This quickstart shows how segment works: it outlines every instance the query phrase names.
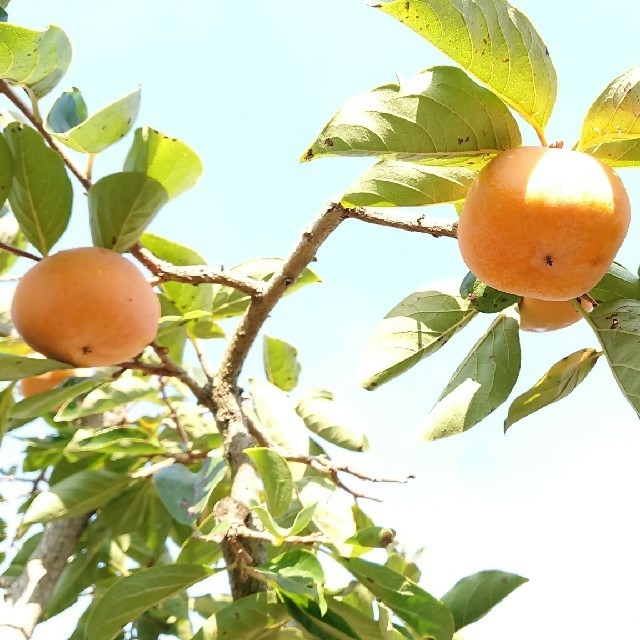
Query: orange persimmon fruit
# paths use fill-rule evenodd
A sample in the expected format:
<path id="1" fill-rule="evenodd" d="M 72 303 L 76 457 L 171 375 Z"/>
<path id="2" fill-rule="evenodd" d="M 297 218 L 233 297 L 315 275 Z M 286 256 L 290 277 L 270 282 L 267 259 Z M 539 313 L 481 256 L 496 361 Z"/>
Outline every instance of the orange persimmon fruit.
<path id="1" fill-rule="evenodd" d="M 581 296 L 597 284 L 611 264 L 628 231 L 630 219 L 630 201 L 622 181 L 612 169 L 597 159 L 585 153 L 558 148 L 531 146 L 514 148 L 501 152 L 482 169 L 470 188 L 459 219 L 458 240 L 462 258 L 469 269 L 484 283 L 504 292 L 545 300 L 565 301 Z"/>
<path id="2" fill-rule="evenodd" d="M 51 390 L 63 381 L 78 374 L 76 369 L 63 369 L 61 370 L 55 370 L 22 379 L 19 384 L 19 388 L 21 393 L 25 398 Z"/>
<path id="3" fill-rule="evenodd" d="M 571 301 L 552 301 L 526 297 L 519 302 L 520 324 L 520 330 L 534 332 L 545 332 L 563 328 L 578 322 L 582 317 Z M 580 299 L 580 304 L 585 311 L 590 312 L 594 306 L 587 299 Z"/>
<path id="4" fill-rule="evenodd" d="M 108 366 L 122 362 L 139 354 L 155 337 L 160 316 L 160 304 L 152 286 L 134 264 L 118 253 L 100 247 L 82 247 L 62 251 L 44 258 L 23 275 L 16 288 L 11 307 L 11 317 L 18 334 L 32 348 L 48 357 L 79 367 Z"/>

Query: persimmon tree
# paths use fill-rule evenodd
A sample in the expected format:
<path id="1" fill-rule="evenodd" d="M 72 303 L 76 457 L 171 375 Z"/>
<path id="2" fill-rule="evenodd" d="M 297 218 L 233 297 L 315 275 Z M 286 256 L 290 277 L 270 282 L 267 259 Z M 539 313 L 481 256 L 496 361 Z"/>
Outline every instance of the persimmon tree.
<path id="1" fill-rule="evenodd" d="M 2 640 L 29 639 L 37 623 L 63 612 L 80 599 L 87 603 L 72 640 L 154 639 L 162 635 L 186 640 L 231 639 L 450 639 L 461 629 L 482 617 L 526 578 L 494 569 L 461 578 L 447 593 L 431 595 L 419 586 L 420 570 L 396 540 L 392 522 L 374 522 L 367 514 L 362 483 L 407 480 L 371 476 L 340 460 L 340 450 L 366 452 L 366 434 L 351 427 L 331 389 L 299 389 L 297 348 L 264 332 L 282 297 L 319 280 L 309 266 L 324 243 L 348 220 L 451 239 L 451 251 L 456 251 L 457 212 L 481 169 L 499 153 L 523 144 L 515 111 L 546 146 L 545 129 L 556 98 L 556 78 L 549 52 L 527 17 L 503 0 L 391 0 L 375 9 L 404 23 L 449 56 L 455 64 L 437 66 L 348 100 L 301 155 L 304 162 L 325 156 L 373 156 L 379 160 L 336 201 L 327 205 L 301 235 L 291 252 L 279 259 L 256 258 L 225 271 L 211 267 L 198 248 L 187 247 L 153 233 L 153 219 L 165 208 L 179 211 L 179 194 L 196 186 L 203 166 L 189 144 L 136 122 L 141 92 L 135 91 L 90 114 L 79 88 L 54 94 L 71 62 L 71 45 L 63 29 L 51 26 L 42 31 L 4 21 L 0 25 L 0 92 L 4 101 L 0 142 L 0 197 L 5 202 L 0 223 L 0 269 L 10 275 L 53 253 L 70 222 L 74 197 L 87 194 L 73 214 L 88 216 L 93 245 L 121 253 L 139 265 L 155 288 L 163 312 L 154 341 L 132 360 L 75 373 L 44 392 L 21 395 L 18 381 L 51 372 L 71 370 L 72 364 L 35 356 L 11 325 L 8 304 L 2 315 L 0 346 L 0 432 L 20 438 L 23 427 L 38 419 L 48 426 L 47 438 L 26 438 L 21 470 L 33 486 L 20 507 L 15 535 L 20 550 L 5 562 L 0 627 Z M 459 290 L 426 289 L 404 297 L 372 331 L 364 362 L 364 386 L 371 390 L 409 370 L 461 331 L 473 331 L 481 313 L 495 318 L 456 370 L 430 415 L 427 440 L 467 431 L 508 401 L 520 371 L 518 295 L 491 289 L 470 274 L 460 274 Z M 584 293 L 592 312 L 575 303 L 599 344 L 570 354 L 552 367 L 531 390 L 513 399 L 505 412 L 505 428 L 569 394 L 601 359 L 606 361 L 626 398 L 638 410 L 637 352 L 640 281 L 615 262 L 596 287 Z M 613 167 L 639 165 L 638 68 L 614 78 L 592 105 L 575 148 Z M 123 138 L 129 141 L 120 172 L 100 175 L 99 154 Z M 451 203 L 451 218 L 440 223 L 413 207 Z M 250 350 L 262 349 L 264 372 L 259 377 L 245 370 Z M 211 578 L 211 594 L 192 597 L 189 588 Z M 212 362 L 209 341 L 225 341 L 220 359 Z M 345 577 L 342 586 L 326 587 L 329 572 Z M 227 573 L 229 590 L 213 577 Z"/>

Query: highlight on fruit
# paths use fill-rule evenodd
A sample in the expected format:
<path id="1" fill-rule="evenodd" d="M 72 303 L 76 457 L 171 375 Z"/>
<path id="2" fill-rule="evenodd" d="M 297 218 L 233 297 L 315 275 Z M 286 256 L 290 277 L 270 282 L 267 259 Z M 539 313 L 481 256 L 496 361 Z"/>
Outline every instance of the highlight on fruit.
<path id="1" fill-rule="evenodd" d="M 12 299 L 11 316 L 16 330 L 26 344 L 47 357 L 79 367 L 110 366 L 128 360 L 137 355 L 155 338 L 160 316 L 160 304 L 152 286 L 134 264 L 116 252 L 101 247 L 82 247 L 62 251 L 42 259 L 21 277 Z"/>
<path id="2" fill-rule="evenodd" d="M 458 240 L 462 258 L 469 269 L 483 282 L 501 291 L 542 300 L 565 301 L 579 297 L 595 286 L 604 275 L 614 259 L 627 233 L 630 221 L 630 201 L 622 181 L 612 169 L 597 159 L 585 153 L 558 148 L 531 146 L 506 150 L 495 157 L 482 169 L 470 188 L 459 218 Z"/>
<path id="3" fill-rule="evenodd" d="M 525 297 L 519 302 L 520 324 L 520 330 L 530 332 L 546 332 L 561 329 L 576 323 L 583 318 L 579 311 L 574 307 L 573 301 L 552 301 Z M 593 304 L 586 299 L 582 298 L 579 303 L 586 312 L 590 312 L 593 308 Z"/>

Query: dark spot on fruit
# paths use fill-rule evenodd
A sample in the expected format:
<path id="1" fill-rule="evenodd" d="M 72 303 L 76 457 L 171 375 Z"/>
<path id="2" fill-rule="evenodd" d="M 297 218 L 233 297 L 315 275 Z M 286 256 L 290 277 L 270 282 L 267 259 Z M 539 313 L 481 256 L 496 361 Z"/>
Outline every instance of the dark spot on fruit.
<path id="1" fill-rule="evenodd" d="M 546 256 L 545 257 L 545 263 L 549 266 L 553 266 L 554 262 L 553 257 L 548 255 Z"/>
<path id="2" fill-rule="evenodd" d="M 91 347 L 86 345 L 84 346 L 83 346 L 81 350 L 83 355 L 86 355 L 92 352 Z"/>

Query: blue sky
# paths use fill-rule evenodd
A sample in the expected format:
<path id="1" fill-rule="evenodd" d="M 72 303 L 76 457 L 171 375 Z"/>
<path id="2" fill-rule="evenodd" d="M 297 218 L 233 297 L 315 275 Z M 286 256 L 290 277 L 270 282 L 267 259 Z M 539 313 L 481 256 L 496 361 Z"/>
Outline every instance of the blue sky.
<path id="1" fill-rule="evenodd" d="M 324 281 L 282 301 L 269 320 L 266 331 L 297 346 L 303 368 L 301 387 L 328 387 L 349 404 L 356 420 L 367 430 L 373 451 L 350 462 L 377 474 L 418 474 L 410 484 L 386 488 L 374 487 L 387 501 L 367 508 L 384 524 L 394 527 L 409 550 L 422 547 L 423 586 L 439 596 L 462 576 L 488 567 L 524 574 L 531 580 L 484 620 L 464 631 L 465 640 L 603 639 L 627 635 L 637 605 L 634 578 L 640 568 L 639 525 L 634 514 L 640 477 L 636 460 L 640 442 L 638 418 L 620 395 L 603 361 L 571 397 L 516 425 L 505 437 L 502 431 L 505 407 L 467 434 L 436 443 L 419 442 L 419 426 L 462 357 L 481 332 L 469 328 L 428 361 L 373 393 L 359 389 L 357 372 L 366 337 L 378 320 L 400 299 L 428 283 L 462 276 L 466 272 L 453 241 L 348 222 L 323 246 L 313 267 Z M 99 3 L 12 0 L 10 20 L 38 30 L 53 22 L 68 31 L 76 56 L 60 90 L 78 86 L 92 111 L 142 85 L 142 106 L 138 124 L 148 124 L 191 145 L 202 157 L 206 171 L 197 187 L 164 209 L 150 230 L 195 248 L 213 264 L 231 265 L 252 257 L 286 255 L 304 226 L 326 202 L 346 188 L 371 160 L 330 158 L 303 165 L 297 159 L 334 112 L 350 96 L 449 60 L 404 26 L 358 0 L 222 2 L 215 0 L 179 4 L 146 0 Z M 548 46 L 559 77 L 558 101 L 546 137 L 572 145 L 578 136 L 584 112 L 611 79 L 640 60 L 637 42 L 640 14 L 628 1 L 522 0 L 515 4 L 529 16 Z M 515 393 L 528 389 L 555 361 L 582 347 L 598 346 L 587 327 L 577 326 L 551 335 L 523 335 L 523 371 Z M 82 194 L 77 194 L 75 222 L 59 247 L 91 243 Z M 124 141 L 95 161 L 96 177 L 119 169 L 128 145 Z M 638 221 L 634 221 L 618 259 L 633 271 L 638 266 Z M 639 171 L 621 171 L 633 204 L 640 203 Z M 260 373 L 260 353 L 253 353 L 246 374 Z M 35 639 L 61 632 L 53 620 Z M 451 206 L 431 210 L 432 215 L 453 218 Z M 525 142 L 536 143 L 533 133 L 522 123 Z"/>

